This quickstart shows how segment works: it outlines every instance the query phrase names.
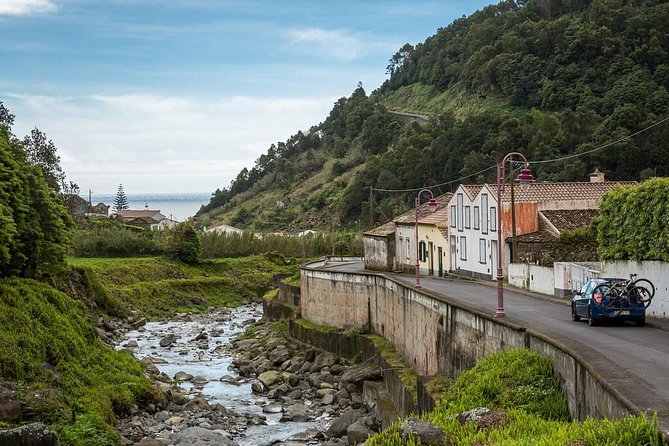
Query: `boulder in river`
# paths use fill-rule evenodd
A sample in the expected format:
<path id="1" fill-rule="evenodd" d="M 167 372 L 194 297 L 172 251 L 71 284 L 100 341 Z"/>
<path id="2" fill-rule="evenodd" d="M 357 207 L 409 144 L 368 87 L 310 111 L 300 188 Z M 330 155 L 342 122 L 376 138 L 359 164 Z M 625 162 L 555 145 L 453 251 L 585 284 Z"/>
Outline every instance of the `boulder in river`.
<path id="1" fill-rule="evenodd" d="M 164 348 L 169 347 L 176 343 L 177 339 L 176 335 L 172 334 L 168 334 L 168 335 L 164 337 L 159 341 L 159 345 Z"/>
<path id="2" fill-rule="evenodd" d="M 282 374 L 275 370 L 269 370 L 262 373 L 258 376 L 258 380 L 260 380 L 266 387 L 270 387 L 277 383 L 282 382 L 283 378 Z"/>
<path id="3" fill-rule="evenodd" d="M 179 371 L 174 375 L 174 379 L 181 382 L 186 381 L 191 381 L 194 377 L 194 376 L 188 373 L 183 371 Z"/>

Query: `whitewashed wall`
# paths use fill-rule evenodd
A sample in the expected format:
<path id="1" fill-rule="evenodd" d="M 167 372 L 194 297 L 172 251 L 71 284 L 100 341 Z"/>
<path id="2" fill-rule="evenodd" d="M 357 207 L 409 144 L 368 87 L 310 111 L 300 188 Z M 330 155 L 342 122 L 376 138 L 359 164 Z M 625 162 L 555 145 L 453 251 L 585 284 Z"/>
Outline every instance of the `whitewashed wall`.
<path id="1" fill-rule="evenodd" d="M 553 268 L 539 266 L 530 264 L 518 263 L 509 265 L 508 274 L 509 284 L 535 292 L 553 296 L 555 287 L 554 274 Z"/>
<path id="2" fill-rule="evenodd" d="M 661 318 L 665 318 L 669 317 L 669 263 L 654 261 L 646 261 L 642 262 L 630 261 L 613 261 L 611 262 L 603 262 L 603 271 L 602 276 L 607 277 L 613 277 L 628 278 L 630 273 L 634 273 L 638 274 L 637 278 L 645 278 L 651 281 L 655 285 L 656 291 L 655 295 L 651 304 L 647 311 L 647 314 Z"/>

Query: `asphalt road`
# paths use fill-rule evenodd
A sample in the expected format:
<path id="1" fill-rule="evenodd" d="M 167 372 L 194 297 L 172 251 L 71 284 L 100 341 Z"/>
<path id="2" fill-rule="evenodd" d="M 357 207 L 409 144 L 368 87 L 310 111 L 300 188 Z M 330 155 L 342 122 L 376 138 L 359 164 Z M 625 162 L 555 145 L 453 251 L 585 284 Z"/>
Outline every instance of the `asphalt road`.
<path id="1" fill-rule="evenodd" d="M 545 335 L 576 352 L 604 379 L 617 391 L 640 409 L 657 411 L 665 426 L 669 416 L 669 331 L 648 326 L 638 327 L 631 324 L 613 324 L 591 327 L 584 321 L 574 322 L 571 318 L 571 312 L 568 299 L 558 299 L 504 288 L 504 304 L 508 321 Z M 440 295 L 453 302 L 461 302 L 494 316 L 497 306 L 497 288 L 493 282 L 487 283 L 463 280 L 451 280 L 421 277 L 422 288 Z M 328 266 L 329 269 L 364 273 L 362 261 L 343 265 Z M 386 274 L 411 286 L 415 284 L 414 276 L 395 274 Z"/>

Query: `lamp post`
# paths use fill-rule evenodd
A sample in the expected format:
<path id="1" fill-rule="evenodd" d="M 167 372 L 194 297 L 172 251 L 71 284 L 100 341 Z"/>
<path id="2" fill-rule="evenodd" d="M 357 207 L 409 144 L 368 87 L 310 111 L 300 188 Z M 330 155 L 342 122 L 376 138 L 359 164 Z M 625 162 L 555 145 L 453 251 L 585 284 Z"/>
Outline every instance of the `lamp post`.
<path id="1" fill-rule="evenodd" d="M 428 189 L 423 189 L 419 191 L 415 199 L 415 233 L 416 255 L 415 265 L 416 285 L 415 283 L 416 288 L 421 288 L 420 282 L 419 259 L 419 247 L 418 224 L 418 210 L 420 203 L 420 197 L 422 193 L 426 192 L 429 194 L 430 198 L 428 202 L 428 208 L 430 212 L 434 212 L 437 207 L 437 203 L 435 199 L 432 192 Z"/>
<path id="2" fill-rule="evenodd" d="M 512 152 L 507 154 L 497 166 L 497 238 L 498 250 L 497 273 L 498 302 L 495 317 L 505 317 L 506 313 L 504 308 L 503 297 L 503 251 L 502 228 L 502 217 L 501 202 L 502 192 L 504 188 L 505 176 L 505 164 L 507 160 L 511 160 L 515 157 L 521 158 L 525 163 L 524 167 L 516 179 L 522 186 L 531 183 L 534 179 L 530 171 L 528 160 L 520 153 L 516 152 Z"/>

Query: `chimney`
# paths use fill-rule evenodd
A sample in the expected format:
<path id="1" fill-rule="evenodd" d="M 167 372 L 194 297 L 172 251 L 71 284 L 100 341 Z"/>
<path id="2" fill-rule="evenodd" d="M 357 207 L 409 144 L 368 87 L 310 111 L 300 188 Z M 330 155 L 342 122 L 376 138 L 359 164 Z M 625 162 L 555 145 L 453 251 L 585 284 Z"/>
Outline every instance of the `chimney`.
<path id="1" fill-rule="evenodd" d="M 590 176 L 590 183 L 604 183 L 605 181 L 605 174 L 597 169 L 595 169 L 595 171 L 591 173 L 590 172 L 589 178 Z"/>

